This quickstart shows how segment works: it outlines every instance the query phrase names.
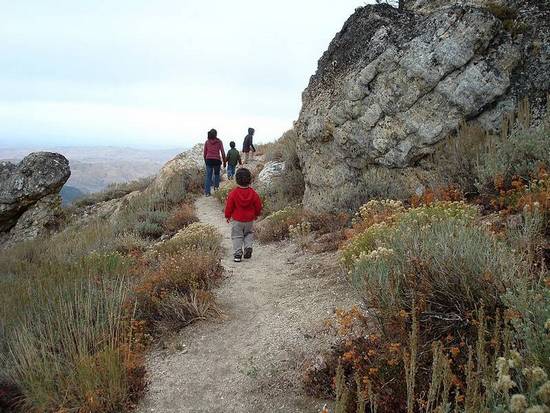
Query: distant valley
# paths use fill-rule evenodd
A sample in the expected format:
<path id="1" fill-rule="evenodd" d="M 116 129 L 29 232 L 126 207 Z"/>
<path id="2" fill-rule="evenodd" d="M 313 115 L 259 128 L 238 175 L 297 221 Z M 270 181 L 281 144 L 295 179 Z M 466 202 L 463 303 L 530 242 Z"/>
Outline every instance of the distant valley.
<path id="1" fill-rule="evenodd" d="M 65 202 L 69 202 L 74 199 L 87 193 L 97 192 L 106 188 L 111 183 L 126 182 L 156 174 L 164 164 L 186 148 L 179 148 L 158 150 L 152 149 L 140 149 L 117 147 L 54 147 L 52 148 L 36 148 L 6 149 L 0 148 L 0 160 L 5 160 L 13 162 L 17 162 L 30 153 L 42 150 L 61 153 L 70 160 L 71 176 L 61 193 Z"/>

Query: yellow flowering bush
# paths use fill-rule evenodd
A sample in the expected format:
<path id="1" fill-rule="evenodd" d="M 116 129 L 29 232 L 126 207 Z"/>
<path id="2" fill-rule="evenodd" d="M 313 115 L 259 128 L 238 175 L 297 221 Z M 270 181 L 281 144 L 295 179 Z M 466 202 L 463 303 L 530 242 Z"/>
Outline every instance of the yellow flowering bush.
<path id="1" fill-rule="evenodd" d="M 431 204 L 409 209 L 399 217 L 400 222 L 410 224 L 428 225 L 432 223 L 451 220 L 456 220 L 464 223 L 465 224 L 473 222 L 479 215 L 477 207 L 467 204 L 462 201 L 436 201 Z"/>
<path id="2" fill-rule="evenodd" d="M 165 254 L 172 253 L 179 250 L 186 249 L 196 249 L 205 252 L 210 251 L 215 253 L 221 250 L 221 236 L 215 227 L 211 225 L 198 222 L 188 225 L 187 227 L 180 231 L 170 239 L 162 243 L 160 243 L 155 247 L 155 251 L 160 254 Z"/>
<path id="3" fill-rule="evenodd" d="M 289 225 L 289 234 L 291 239 L 298 244 L 301 248 L 305 248 L 308 244 L 310 240 L 311 234 L 311 230 L 312 226 L 310 222 L 306 221 L 293 225 Z"/>
<path id="4" fill-rule="evenodd" d="M 372 225 L 361 233 L 357 235 L 347 242 L 342 251 L 341 258 L 342 262 L 347 269 L 351 270 L 360 258 L 362 254 L 367 254 L 379 247 L 386 245 L 389 240 L 395 235 L 395 225 L 384 222 L 380 222 Z"/>
<path id="5" fill-rule="evenodd" d="M 456 221 L 462 224 L 473 223 L 479 215 L 478 209 L 474 206 L 461 202 L 436 201 L 431 204 L 414 208 L 405 209 L 401 201 L 384 200 L 382 201 L 372 200 L 361 207 L 355 218 L 354 227 L 363 227 L 361 232 L 357 234 L 347 243 L 342 252 L 342 261 L 346 268 L 351 269 L 362 253 L 368 253 L 378 247 L 388 244 L 392 237 L 397 236 L 404 231 L 426 230 L 432 223 Z"/>
<path id="6" fill-rule="evenodd" d="M 295 226 L 302 223 L 304 216 L 304 212 L 300 207 L 294 206 L 286 206 L 284 209 L 274 212 L 261 221 L 256 227 L 256 236 L 260 242 L 265 242 L 278 241 L 286 238 L 289 234 L 289 230 L 291 226 Z"/>
<path id="7" fill-rule="evenodd" d="M 405 209 L 402 202 L 397 200 L 370 200 L 369 202 L 360 207 L 358 212 L 355 217 L 354 224 L 361 222 L 367 223 L 367 225 L 378 222 L 384 221 L 388 221 L 390 217 L 395 216 L 405 211 Z"/>
<path id="8" fill-rule="evenodd" d="M 496 376 L 490 379 L 492 382 L 492 388 L 487 388 L 486 403 L 491 410 L 489 411 L 504 411 L 507 407 L 511 413 L 542 412 L 549 411 L 550 405 L 550 381 L 547 380 L 548 376 L 547 372 L 543 368 L 536 366 L 528 365 L 528 361 L 521 356 L 519 352 L 512 349 L 506 357 L 498 357 L 495 363 Z"/>

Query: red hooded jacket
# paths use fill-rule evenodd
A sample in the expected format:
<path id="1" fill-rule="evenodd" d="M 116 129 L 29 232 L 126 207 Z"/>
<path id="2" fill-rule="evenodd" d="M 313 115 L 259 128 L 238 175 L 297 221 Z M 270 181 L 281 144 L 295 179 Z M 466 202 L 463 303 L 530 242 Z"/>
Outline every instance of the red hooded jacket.
<path id="1" fill-rule="evenodd" d="M 237 187 L 230 192 L 226 202 L 225 213 L 225 217 L 229 219 L 231 218 L 236 221 L 245 222 L 249 222 L 253 221 L 261 214 L 262 208 L 261 200 L 257 193 L 252 188 L 248 187 L 247 188 Z"/>

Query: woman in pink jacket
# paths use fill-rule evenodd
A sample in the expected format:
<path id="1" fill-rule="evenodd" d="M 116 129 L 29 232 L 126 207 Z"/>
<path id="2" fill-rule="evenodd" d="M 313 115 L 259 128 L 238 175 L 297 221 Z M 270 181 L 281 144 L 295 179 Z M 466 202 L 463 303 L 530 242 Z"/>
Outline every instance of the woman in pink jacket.
<path id="1" fill-rule="evenodd" d="M 219 189 L 220 179 L 220 170 L 221 166 L 226 167 L 226 157 L 222 141 L 217 138 L 217 132 L 215 129 L 211 129 L 208 133 L 208 138 L 204 145 L 204 151 L 203 151 L 206 168 L 205 185 L 205 195 L 209 197 L 211 193 L 212 179 L 213 177 L 214 190 Z"/>

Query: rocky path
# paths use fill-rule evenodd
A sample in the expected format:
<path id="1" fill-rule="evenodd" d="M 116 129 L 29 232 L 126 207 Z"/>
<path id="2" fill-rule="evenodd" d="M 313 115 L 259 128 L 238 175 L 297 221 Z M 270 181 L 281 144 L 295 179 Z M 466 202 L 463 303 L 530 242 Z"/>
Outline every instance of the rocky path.
<path id="1" fill-rule="evenodd" d="M 304 359 L 329 343 L 331 337 L 324 332 L 323 321 L 333 313 L 335 308 L 350 306 L 352 297 L 346 283 L 336 277 L 334 255 L 310 255 L 297 252 L 296 247 L 288 243 L 255 246 L 253 259 L 237 263 L 232 262 L 229 224 L 225 223 L 220 204 L 213 198 L 202 197 L 195 203 L 200 221 L 216 226 L 224 236 L 223 243 L 226 253 L 222 263 L 226 270 L 226 278 L 216 292 L 224 317 L 195 324 L 183 330 L 165 350 L 154 351 L 148 362 L 150 386 L 144 401 L 138 410 L 145 412 L 319 412 L 324 402 L 304 396 L 300 381 L 301 369 Z"/>

